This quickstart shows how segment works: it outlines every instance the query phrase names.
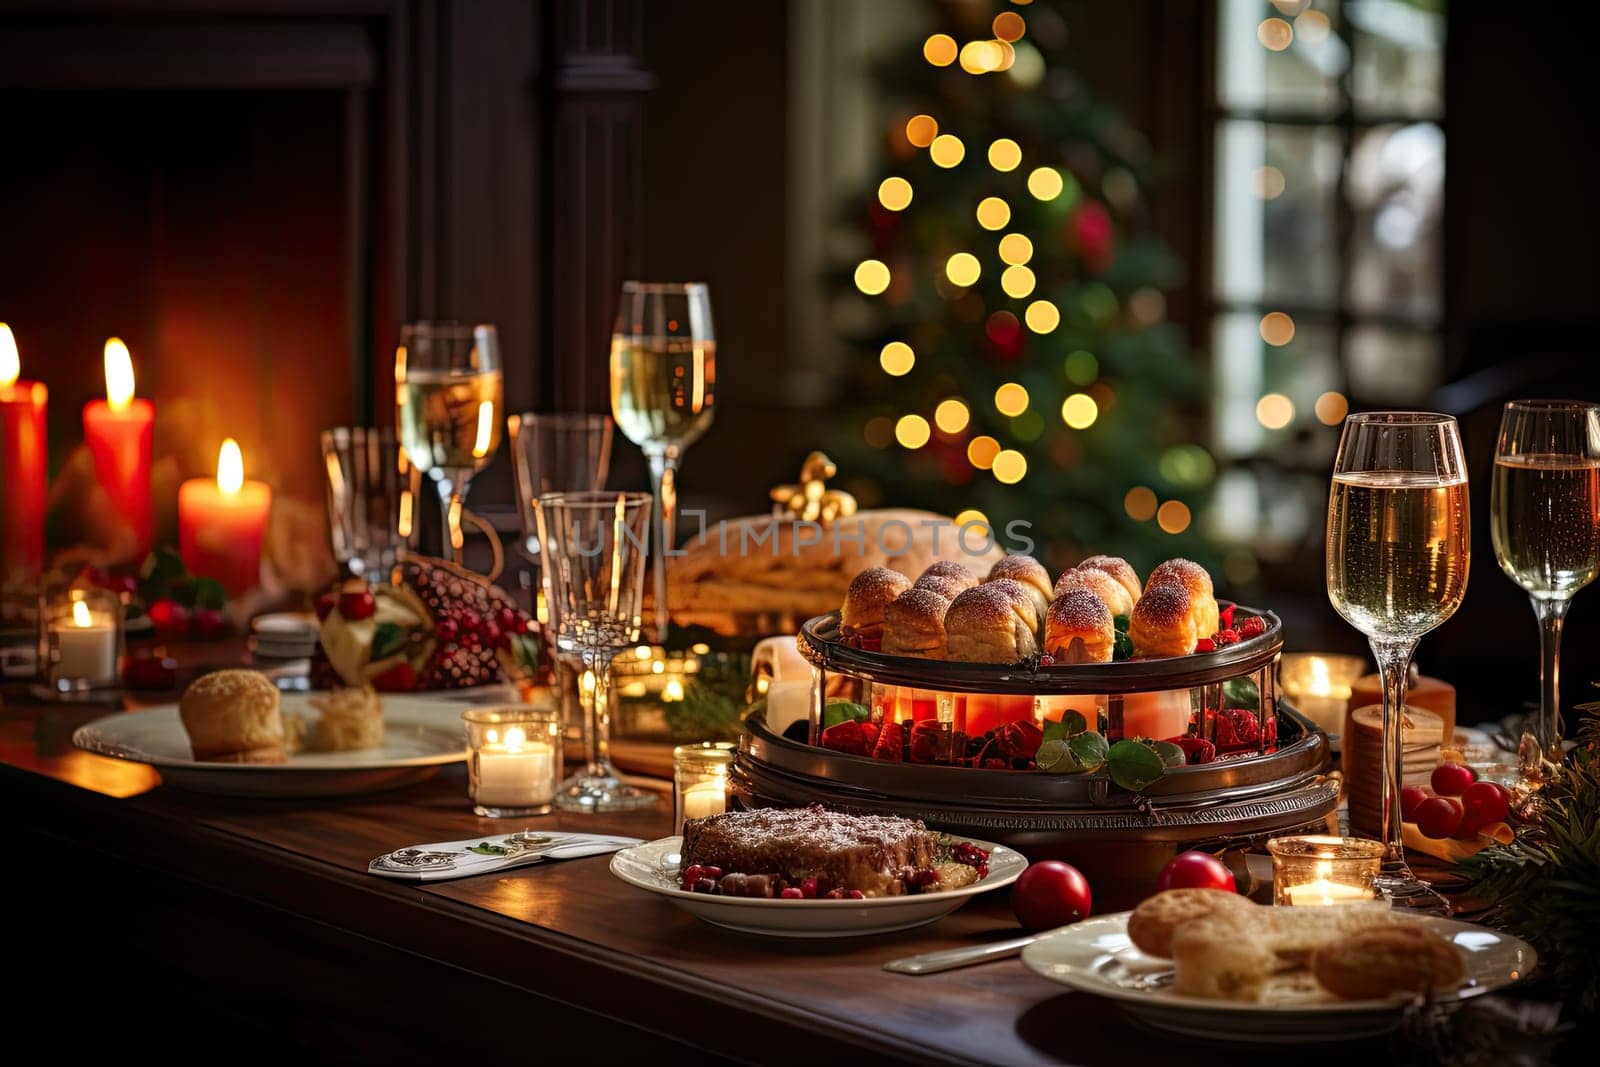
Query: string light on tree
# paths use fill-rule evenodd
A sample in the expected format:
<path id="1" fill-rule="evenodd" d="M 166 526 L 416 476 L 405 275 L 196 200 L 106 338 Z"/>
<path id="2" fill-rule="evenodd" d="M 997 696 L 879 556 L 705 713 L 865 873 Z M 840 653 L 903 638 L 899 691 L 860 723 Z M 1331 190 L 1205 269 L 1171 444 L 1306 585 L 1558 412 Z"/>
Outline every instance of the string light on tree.
<path id="1" fill-rule="evenodd" d="M 975 524 L 993 528 L 984 512 L 975 508 L 967 508 L 957 513 L 953 520 L 958 527 Z"/>
<path id="2" fill-rule="evenodd" d="M 963 70 L 970 74 L 977 75 L 999 70 L 1005 62 L 1006 54 L 1000 42 L 992 40 L 974 40 L 967 43 L 961 47 L 958 59 Z"/>
<path id="3" fill-rule="evenodd" d="M 1046 335 L 1054 331 L 1060 324 L 1060 313 L 1056 305 L 1047 300 L 1037 300 L 1029 304 L 1025 312 L 1024 319 L 1029 329 L 1040 335 Z"/>
<path id="4" fill-rule="evenodd" d="M 978 205 L 976 211 L 976 219 L 982 228 L 993 231 L 1003 229 L 1011 219 L 1011 210 L 1006 201 L 997 197 L 990 196 L 983 199 Z"/>
<path id="5" fill-rule="evenodd" d="M 909 450 L 919 449 L 928 443 L 931 437 L 931 430 L 926 419 L 916 414 L 906 414 L 895 424 L 895 438 L 905 448 Z"/>
<path id="6" fill-rule="evenodd" d="M 1061 194 L 1064 188 L 1064 182 L 1060 173 L 1054 168 L 1046 166 L 1037 168 L 1030 173 L 1027 180 L 1028 191 L 1037 199 L 1043 201 L 1053 200 Z"/>
<path id="7" fill-rule="evenodd" d="M 1259 327 L 1260 336 L 1267 344 L 1279 347 L 1289 344 L 1295 336 L 1295 322 L 1287 313 L 1274 311 L 1267 314 L 1260 320 Z"/>
<path id="8" fill-rule="evenodd" d="M 992 142 L 988 150 L 987 156 L 990 166 L 998 172 L 1006 173 L 1014 170 L 1020 165 L 1022 157 L 1021 150 L 1017 142 L 1008 138 L 1001 138 Z"/>
<path id="9" fill-rule="evenodd" d="M 1281 393 L 1268 393 L 1260 398 L 1256 406 L 1256 416 L 1260 424 L 1268 430 L 1278 430 L 1288 426 L 1294 419 L 1294 405 L 1290 398 Z"/>
<path id="10" fill-rule="evenodd" d="M 1006 42 L 1014 42 L 1021 39 L 1026 31 L 1026 23 L 1022 16 L 1015 12 L 1008 11 L 996 14 L 991 27 L 991 31 L 998 40 Z"/>
<path id="11" fill-rule="evenodd" d="M 966 429 L 970 421 L 970 413 L 968 407 L 961 399 L 949 398 L 940 403 L 935 409 L 934 422 L 940 431 L 949 435 L 955 435 Z"/>
<path id="12" fill-rule="evenodd" d="M 1128 516 L 1137 522 L 1145 522 L 1155 517 L 1158 506 L 1158 499 L 1153 490 L 1145 486 L 1135 486 L 1127 491 L 1124 497 L 1124 509 Z"/>
<path id="13" fill-rule="evenodd" d="M 1319 421 L 1328 426 L 1336 426 L 1342 423 L 1349 411 L 1348 399 L 1342 394 L 1335 391 L 1321 393 L 1314 405 L 1314 412 Z"/>
<path id="14" fill-rule="evenodd" d="M 1068 354 L 1064 363 L 1064 373 L 1069 382 L 1081 386 L 1088 386 L 1095 382 L 1099 374 L 1099 361 L 1092 353 L 1080 349 Z"/>
<path id="15" fill-rule="evenodd" d="M 909 345 L 901 341 L 893 341 L 886 344 L 880 352 L 879 359 L 880 365 L 887 374 L 898 377 L 908 374 L 915 366 L 915 354 Z"/>
<path id="16" fill-rule="evenodd" d="M 946 263 L 945 276 L 952 284 L 963 287 L 970 287 L 978 281 L 981 274 L 981 266 L 976 256 L 966 252 L 961 252 L 950 256 Z"/>
<path id="17" fill-rule="evenodd" d="M 1191 511 L 1186 504 L 1178 500 L 1169 500 L 1161 504 L 1156 514 L 1157 525 L 1166 533 L 1174 535 L 1182 533 L 1187 530 L 1191 522 Z"/>
<path id="18" fill-rule="evenodd" d="M 947 169 L 954 168 L 964 160 L 965 151 L 964 143 L 953 134 L 941 134 L 933 138 L 929 148 L 930 157 L 937 166 Z"/>
<path id="19" fill-rule="evenodd" d="M 1010 233 L 1001 238 L 998 247 L 998 253 L 1003 262 L 1012 265 L 1020 265 L 1028 263 L 1031 259 L 1034 251 L 1032 242 L 1028 237 L 1020 233 Z"/>
<path id="20" fill-rule="evenodd" d="M 881 182 L 878 191 L 878 198 L 883 207 L 891 211 L 902 211 L 910 205 L 913 199 L 913 189 L 909 181 L 901 177 L 892 176 Z"/>
<path id="21" fill-rule="evenodd" d="M 1259 24 L 1257 33 L 1258 39 L 1263 46 L 1272 51 L 1281 52 L 1288 48 L 1293 40 L 1293 27 L 1284 19 L 1273 17 L 1265 19 Z"/>
<path id="22" fill-rule="evenodd" d="M 1033 292 L 1035 285 L 1035 276 L 1029 267 L 1021 265 L 1013 265 L 1004 270 L 1001 277 L 1001 286 L 1008 296 L 1018 299 L 1025 298 Z"/>
<path id="23" fill-rule="evenodd" d="M 1027 410 L 1030 400 L 1029 394 L 1025 387 L 1015 382 L 1007 382 L 997 388 L 994 399 L 996 410 L 1007 416 L 1019 416 Z"/>
<path id="24" fill-rule="evenodd" d="M 918 148 L 927 148 L 931 146 L 938 135 L 939 129 L 938 123 L 932 116 L 925 114 L 918 114 L 908 120 L 905 129 L 906 138 L 909 143 Z"/>
<path id="25" fill-rule="evenodd" d="M 994 437 L 986 435 L 979 435 L 970 441 L 967 448 L 967 457 L 972 466 L 979 470 L 989 470 L 995 458 L 1001 450 L 999 442 Z"/>
<path id="26" fill-rule="evenodd" d="M 855 284 L 860 291 L 867 295 L 879 295 L 887 289 L 891 280 L 889 268 L 881 260 L 867 259 L 858 264 L 854 276 Z"/>
<path id="27" fill-rule="evenodd" d="M 927 62 L 937 67 L 947 67 L 957 59 L 958 47 L 956 41 L 947 34 L 933 34 L 927 38 L 923 47 L 923 54 Z"/>
<path id="28" fill-rule="evenodd" d="M 1085 393 L 1074 393 L 1066 398 L 1061 409 L 1061 416 L 1066 425 L 1074 429 L 1082 430 L 1091 427 L 1099 416 L 1099 406 L 1094 398 Z"/>
<path id="29" fill-rule="evenodd" d="M 1026 476 L 1028 466 L 1026 458 L 1019 450 L 1003 449 L 995 455 L 991 467 L 991 472 L 998 481 L 1004 484 L 1016 484 Z"/>

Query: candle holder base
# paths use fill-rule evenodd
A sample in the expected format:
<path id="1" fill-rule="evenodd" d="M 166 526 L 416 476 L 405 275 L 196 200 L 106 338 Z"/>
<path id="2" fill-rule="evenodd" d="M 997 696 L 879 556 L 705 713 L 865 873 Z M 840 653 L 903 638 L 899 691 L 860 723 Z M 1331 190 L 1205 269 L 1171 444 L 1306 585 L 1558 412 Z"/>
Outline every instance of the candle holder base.
<path id="1" fill-rule="evenodd" d="M 1374 882 L 1374 889 L 1380 899 L 1388 900 L 1393 908 L 1401 909 L 1413 914 L 1449 917 L 1452 909 L 1446 899 L 1426 883 L 1422 881 L 1403 863 L 1396 865 L 1386 863 Z"/>
<path id="2" fill-rule="evenodd" d="M 123 689 L 119 686 L 114 685 L 97 688 L 85 687 L 62 689 L 42 683 L 34 683 L 28 687 L 30 696 L 43 702 L 69 704 L 119 704 L 123 696 Z"/>
<path id="3" fill-rule="evenodd" d="M 518 818 L 544 815 L 549 814 L 554 810 L 553 805 L 547 803 L 542 805 L 527 807 L 500 807 L 481 804 L 475 804 L 473 808 L 474 814 L 480 817 L 495 818 Z"/>
<path id="4" fill-rule="evenodd" d="M 623 784 L 607 761 L 567 778 L 559 787 L 555 800 L 555 806 L 558 810 L 587 813 L 652 809 L 659 803 L 655 793 Z"/>

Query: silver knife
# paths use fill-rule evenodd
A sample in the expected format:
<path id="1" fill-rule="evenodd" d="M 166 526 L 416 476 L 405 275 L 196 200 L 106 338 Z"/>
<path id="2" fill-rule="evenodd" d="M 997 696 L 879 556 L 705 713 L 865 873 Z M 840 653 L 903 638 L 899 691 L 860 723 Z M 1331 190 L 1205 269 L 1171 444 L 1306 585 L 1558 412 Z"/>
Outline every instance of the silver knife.
<path id="1" fill-rule="evenodd" d="M 891 961 L 883 965 L 886 971 L 911 975 L 925 975 L 1016 956 L 1037 939 L 1032 935 L 979 945 L 938 951 Z"/>

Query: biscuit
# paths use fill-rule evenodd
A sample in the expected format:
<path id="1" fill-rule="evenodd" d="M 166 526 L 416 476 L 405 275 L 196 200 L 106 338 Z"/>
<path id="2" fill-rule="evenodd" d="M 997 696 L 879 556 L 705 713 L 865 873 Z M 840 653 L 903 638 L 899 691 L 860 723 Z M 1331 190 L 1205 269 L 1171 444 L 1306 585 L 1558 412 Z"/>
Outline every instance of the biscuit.
<path id="1" fill-rule="evenodd" d="M 1166 958 L 1170 957 L 1173 934 L 1178 927 L 1189 922 L 1221 912 L 1242 912 L 1255 913 L 1263 910 L 1246 898 L 1235 893 L 1213 889 L 1172 889 L 1160 893 L 1144 901 L 1134 910 L 1127 923 L 1129 937 L 1140 950 L 1150 955 Z"/>
<path id="2" fill-rule="evenodd" d="M 1318 948 L 1311 954 L 1310 968 L 1320 984 L 1337 996 L 1350 999 L 1380 999 L 1399 992 L 1422 993 L 1434 989 L 1453 989 L 1461 983 L 1466 973 L 1459 948 L 1416 922 L 1394 922 L 1353 933 L 1348 937 Z"/>

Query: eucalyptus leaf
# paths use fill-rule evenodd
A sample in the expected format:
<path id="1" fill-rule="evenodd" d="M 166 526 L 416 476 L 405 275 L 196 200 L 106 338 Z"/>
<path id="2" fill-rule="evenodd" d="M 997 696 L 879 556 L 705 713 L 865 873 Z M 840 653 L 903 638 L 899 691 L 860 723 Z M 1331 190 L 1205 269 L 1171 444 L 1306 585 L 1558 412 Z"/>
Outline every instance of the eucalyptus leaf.
<path id="1" fill-rule="evenodd" d="M 1108 744 L 1104 736 L 1096 732 L 1082 732 L 1070 738 L 1068 744 L 1075 758 L 1084 771 L 1096 771 L 1107 762 L 1109 750 Z"/>
<path id="2" fill-rule="evenodd" d="M 1079 773 L 1086 769 L 1077 759 L 1068 742 L 1063 739 L 1058 738 L 1044 741 L 1035 757 L 1038 770 L 1049 773 Z"/>
<path id="3" fill-rule="evenodd" d="M 825 705 L 823 716 L 823 725 L 824 729 L 846 721 L 864 722 L 870 719 L 871 713 L 869 708 L 859 703 L 846 700 L 832 700 Z"/>
<path id="4" fill-rule="evenodd" d="M 1165 768 L 1161 757 L 1151 745 L 1135 740 L 1123 739 L 1110 746 L 1107 759 L 1109 773 L 1114 783 L 1125 789 L 1135 792 L 1141 791 L 1157 780 L 1163 775 Z"/>
<path id="5" fill-rule="evenodd" d="M 1081 714 L 1072 710 L 1067 710 L 1059 721 L 1047 721 L 1043 724 L 1042 731 L 1044 740 L 1065 740 L 1073 736 L 1083 733 L 1087 728 L 1087 723 Z"/>
<path id="6" fill-rule="evenodd" d="M 1166 740 L 1149 741 L 1149 744 L 1161 759 L 1164 766 L 1168 768 L 1173 768 L 1186 766 L 1187 762 L 1185 751 L 1178 745 Z"/>
<path id="7" fill-rule="evenodd" d="M 385 659 L 404 648 L 407 638 L 405 631 L 394 622 L 382 622 L 375 628 L 372 641 L 370 657 L 372 662 L 378 662 Z"/>
<path id="8" fill-rule="evenodd" d="M 1260 700 L 1258 688 L 1253 678 L 1246 675 L 1227 680 L 1223 685 L 1224 702 L 1226 707 L 1236 707 L 1254 711 L 1259 709 Z"/>
<path id="9" fill-rule="evenodd" d="M 1130 617 L 1125 615 L 1118 615 L 1113 617 L 1114 640 L 1113 645 L 1113 660 L 1125 660 L 1133 656 L 1133 645 L 1129 635 Z"/>

